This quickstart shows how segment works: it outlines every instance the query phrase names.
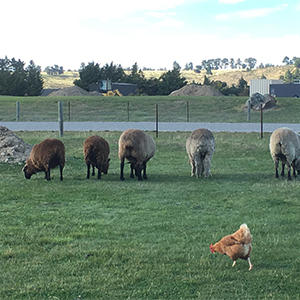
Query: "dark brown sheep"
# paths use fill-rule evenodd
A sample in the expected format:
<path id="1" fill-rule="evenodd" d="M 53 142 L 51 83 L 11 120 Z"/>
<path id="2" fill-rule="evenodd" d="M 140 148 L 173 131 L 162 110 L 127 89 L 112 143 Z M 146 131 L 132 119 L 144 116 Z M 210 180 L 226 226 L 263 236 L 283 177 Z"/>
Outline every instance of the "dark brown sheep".
<path id="1" fill-rule="evenodd" d="M 38 144 L 34 145 L 23 169 L 24 173 L 26 179 L 30 179 L 32 175 L 38 172 L 45 171 L 45 179 L 50 180 L 50 170 L 58 166 L 59 166 L 60 170 L 60 180 L 63 181 L 63 170 L 65 163 L 65 149 L 64 145 L 60 140 L 56 139 L 47 139 Z"/>
<path id="2" fill-rule="evenodd" d="M 136 175 L 138 178 L 138 180 L 147 179 L 146 168 L 146 164 L 154 155 L 156 148 L 155 143 L 152 137 L 141 130 L 135 129 L 128 129 L 122 133 L 119 139 L 119 150 L 118 154 L 121 162 L 120 165 L 120 179 L 124 181 L 124 164 L 125 158 L 129 161 L 131 169 L 130 177 L 134 178 L 134 170 Z M 143 178 L 142 175 L 142 170 L 143 172 Z"/>
<path id="3" fill-rule="evenodd" d="M 92 176 L 96 175 L 95 174 L 95 166 L 98 170 L 98 179 L 101 179 L 101 172 L 105 174 L 107 174 L 109 166 L 109 160 L 110 162 L 109 156 L 110 150 L 108 142 L 103 138 L 99 136 L 91 136 L 85 140 L 83 145 L 84 157 L 87 167 L 87 179 L 89 179 L 90 175 L 90 167 L 92 164 Z"/>

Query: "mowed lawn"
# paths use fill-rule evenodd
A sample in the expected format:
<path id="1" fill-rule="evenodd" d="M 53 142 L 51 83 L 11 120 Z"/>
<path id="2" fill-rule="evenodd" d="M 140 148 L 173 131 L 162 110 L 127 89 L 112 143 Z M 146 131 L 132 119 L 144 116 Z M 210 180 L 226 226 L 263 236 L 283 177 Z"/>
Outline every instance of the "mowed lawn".
<path id="1" fill-rule="evenodd" d="M 129 164 L 125 168 L 125 182 L 119 181 L 119 161 L 117 155 L 117 142 L 121 132 L 67 132 L 62 139 L 66 147 L 66 163 L 63 182 L 59 182 L 59 169 L 51 171 L 52 180 L 48 183 L 41 172 L 28 180 L 23 177 L 21 165 L 0 164 L 0 299 L 300 299 L 299 228 L 300 178 L 290 180 L 274 178 L 274 167 L 268 149 L 269 134 L 265 134 L 264 139 L 260 139 L 257 133 L 215 133 L 216 149 L 212 164 L 212 177 L 205 179 L 191 178 L 184 144 L 189 133 L 160 133 L 158 138 L 152 133 L 157 145 L 157 154 L 148 164 L 148 180 L 140 182 L 129 178 Z M 253 236 L 253 249 L 251 260 L 254 266 L 249 273 L 247 261 L 239 260 L 234 268 L 228 256 L 210 253 L 209 244 L 234 231 L 244 222 L 248 224 Z M 102 135 L 111 145 L 111 162 L 109 173 L 99 181 L 95 178 L 86 179 L 86 169 L 82 153 L 82 144 L 85 138 L 94 134 Z M 56 132 L 18 132 L 27 143 L 35 144 L 48 137 L 56 137 Z"/>

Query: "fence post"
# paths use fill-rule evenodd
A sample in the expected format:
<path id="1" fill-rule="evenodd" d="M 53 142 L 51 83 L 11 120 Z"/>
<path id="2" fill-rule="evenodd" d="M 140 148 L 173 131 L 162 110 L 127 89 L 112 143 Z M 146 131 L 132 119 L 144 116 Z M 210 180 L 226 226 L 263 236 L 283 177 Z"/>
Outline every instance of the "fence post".
<path id="1" fill-rule="evenodd" d="M 18 100 L 16 103 L 16 121 L 19 121 L 20 117 L 20 103 Z"/>
<path id="2" fill-rule="evenodd" d="M 58 114 L 59 130 L 59 136 L 62 137 L 63 135 L 63 109 L 62 102 L 60 101 L 58 101 Z"/>
<path id="3" fill-rule="evenodd" d="M 186 104 L 186 111 L 187 117 L 187 121 L 188 123 L 190 118 L 189 113 L 189 101 L 187 101 Z"/>
<path id="4" fill-rule="evenodd" d="M 71 105 L 69 100 L 68 102 L 68 121 L 70 121 L 71 117 Z"/>
<path id="5" fill-rule="evenodd" d="M 158 104 L 155 105 L 156 115 L 156 139 L 158 136 Z"/>
<path id="6" fill-rule="evenodd" d="M 250 98 L 247 102 L 247 121 L 251 121 L 250 120 L 251 116 L 250 118 L 251 109 Z"/>
<path id="7" fill-rule="evenodd" d="M 260 117 L 261 121 L 261 140 L 263 137 L 263 108 L 261 103 L 260 106 L 260 115 L 261 119 Z"/>
<path id="8" fill-rule="evenodd" d="M 127 103 L 127 119 L 129 123 L 129 100 Z"/>

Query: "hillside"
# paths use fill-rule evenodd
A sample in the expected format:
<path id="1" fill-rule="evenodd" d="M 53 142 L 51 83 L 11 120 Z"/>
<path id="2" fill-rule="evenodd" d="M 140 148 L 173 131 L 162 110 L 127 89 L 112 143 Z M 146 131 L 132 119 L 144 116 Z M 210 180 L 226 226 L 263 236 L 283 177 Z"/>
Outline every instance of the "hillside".
<path id="1" fill-rule="evenodd" d="M 213 71 L 213 75 L 207 76 L 210 80 L 219 80 L 225 82 L 230 86 L 233 84 L 237 84 L 239 79 L 242 77 L 249 83 L 251 79 L 260 78 L 264 75 L 268 79 L 279 79 L 282 74 L 283 76 L 288 69 L 293 69 L 293 66 L 278 66 L 276 67 L 272 67 L 260 69 L 256 69 L 251 71 L 239 70 L 221 70 Z M 62 75 L 48 75 L 43 72 L 42 77 L 44 81 L 44 88 L 60 88 L 72 86 L 74 80 L 79 78 L 79 74 L 76 72 L 66 72 Z M 203 71 L 199 74 L 192 71 L 182 71 L 182 75 L 186 78 L 189 83 L 194 82 L 199 83 L 203 83 L 204 77 L 207 73 Z M 142 71 L 147 79 L 152 77 L 157 78 L 161 76 L 165 71 Z"/>

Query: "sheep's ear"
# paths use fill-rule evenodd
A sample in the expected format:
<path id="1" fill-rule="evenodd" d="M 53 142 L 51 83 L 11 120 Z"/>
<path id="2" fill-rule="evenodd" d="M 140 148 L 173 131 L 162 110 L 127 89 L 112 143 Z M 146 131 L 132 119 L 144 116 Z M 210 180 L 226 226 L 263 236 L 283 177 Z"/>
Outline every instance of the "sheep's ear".
<path id="1" fill-rule="evenodd" d="M 23 172 L 27 170 L 28 167 L 29 166 L 25 165 L 22 170 Z"/>

